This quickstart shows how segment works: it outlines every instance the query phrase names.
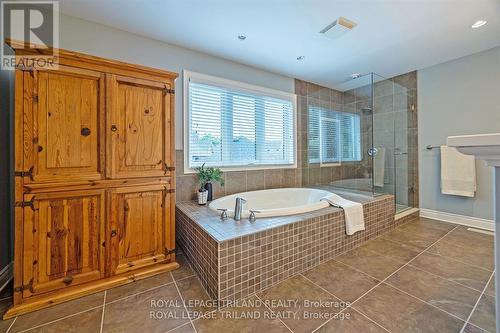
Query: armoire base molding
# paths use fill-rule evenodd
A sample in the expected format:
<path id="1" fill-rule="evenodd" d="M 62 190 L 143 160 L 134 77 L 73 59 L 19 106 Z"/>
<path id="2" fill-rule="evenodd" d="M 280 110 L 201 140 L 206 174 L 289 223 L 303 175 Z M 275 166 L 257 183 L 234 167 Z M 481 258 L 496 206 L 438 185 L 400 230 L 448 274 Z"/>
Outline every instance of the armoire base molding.
<path id="1" fill-rule="evenodd" d="M 95 293 L 111 288 L 127 284 L 162 273 L 173 270 L 179 267 L 178 262 L 171 262 L 164 264 L 160 263 L 146 268 L 138 269 L 129 272 L 81 285 L 67 288 L 62 291 L 54 292 L 32 297 L 32 299 L 27 299 L 22 303 L 9 308 L 3 317 L 4 320 L 15 317 L 19 315 L 38 310 Z"/>

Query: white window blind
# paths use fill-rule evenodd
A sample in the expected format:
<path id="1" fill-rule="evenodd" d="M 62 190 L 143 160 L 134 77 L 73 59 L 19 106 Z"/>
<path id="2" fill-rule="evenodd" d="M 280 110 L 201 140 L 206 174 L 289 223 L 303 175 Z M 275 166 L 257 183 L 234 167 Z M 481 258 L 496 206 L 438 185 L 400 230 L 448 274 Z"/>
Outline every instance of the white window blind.
<path id="1" fill-rule="evenodd" d="M 186 139 L 187 147 L 188 168 L 192 169 L 203 164 L 209 166 L 242 169 L 263 166 L 295 166 L 295 107 L 294 96 L 289 94 L 280 98 L 264 92 L 240 88 L 237 83 L 231 84 L 214 81 L 189 77 L 187 84 L 187 135 Z"/>
<path id="2" fill-rule="evenodd" d="M 308 154 L 310 163 L 331 164 L 339 164 L 343 161 L 361 161 L 361 143 L 360 116 L 356 114 L 345 112 L 332 111 L 318 106 L 309 105 L 308 110 L 309 115 Z"/>

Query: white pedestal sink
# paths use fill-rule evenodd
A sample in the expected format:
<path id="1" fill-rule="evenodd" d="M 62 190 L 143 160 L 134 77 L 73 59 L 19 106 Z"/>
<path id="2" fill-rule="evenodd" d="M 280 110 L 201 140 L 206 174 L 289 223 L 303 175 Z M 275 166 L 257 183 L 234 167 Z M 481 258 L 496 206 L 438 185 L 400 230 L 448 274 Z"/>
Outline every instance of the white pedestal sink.
<path id="1" fill-rule="evenodd" d="M 456 147 L 461 153 L 469 155 L 474 155 L 477 159 L 485 161 L 488 166 L 494 167 L 494 209 L 495 231 L 495 271 L 500 269 L 500 133 L 492 134 L 467 135 L 461 136 L 451 136 L 447 138 L 447 145 L 451 147 Z M 500 331 L 500 274 L 496 271 L 495 278 L 496 312 L 496 322 L 497 332 Z"/>

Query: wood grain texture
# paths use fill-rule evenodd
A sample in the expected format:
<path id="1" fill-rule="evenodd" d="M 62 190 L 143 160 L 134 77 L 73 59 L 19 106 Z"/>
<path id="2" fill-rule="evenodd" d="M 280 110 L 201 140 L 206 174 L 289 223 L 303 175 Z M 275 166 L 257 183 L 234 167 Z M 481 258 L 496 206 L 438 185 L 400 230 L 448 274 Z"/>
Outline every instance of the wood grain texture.
<path id="1" fill-rule="evenodd" d="M 85 179 L 102 179 L 101 146 L 99 142 L 103 140 L 102 129 L 98 121 L 103 117 L 104 107 L 101 99 L 104 94 L 105 84 L 104 75 L 98 72 L 71 68 L 61 66 L 58 70 L 42 71 L 33 71 L 33 94 L 38 97 L 38 102 L 32 104 L 35 109 L 33 117 L 28 118 L 26 127 L 31 128 L 32 142 L 31 152 L 34 169 L 33 182 L 52 182 L 60 180 Z"/>
<path id="2" fill-rule="evenodd" d="M 122 188 L 112 189 L 110 197 L 111 204 L 110 213 L 111 233 L 109 239 L 112 253 L 111 258 L 112 274 L 118 274 L 138 268 L 153 264 L 157 261 L 165 259 L 165 222 L 167 217 L 163 208 L 167 188 L 163 185 L 149 186 Z"/>
<path id="3" fill-rule="evenodd" d="M 152 177 L 171 174 L 165 171 L 165 165 L 171 165 L 171 151 L 170 122 L 171 104 L 165 102 L 164 96 L 169 94 L 165 92 L 165 84 L 121 76 L 113 76 L 109 86 L 109 92 L 111 100 L 111 125 L 108 139 L 111 143 L 111 160 L 108 160 L 112 178 L 147 177 Z"/>
<path id="4" fill-rule="evenodd" d="M 15 71 L 15 92 L 14 136 L 14 167 L 16 171 L 24 171 L 24 114 L 24 73 L 21 71 Z M 23 284 L 22 274 L 23 270 L 23 253 L 24 209 L 16 206 L 14 209 L 14 266 L 13 270 L 14 280 L 14 286 L 19 286 Z M 23 189 L 24 181 L 23 177 L 15 177 L 15 196 L 14 201 L 18 202 L 23 200 Z M 19 291 L 12 294 L 14 304 L 20 304 L 22 301 L 22 295 Z"/>
<path id="5" fill-rule="evenodd" d="M 99 244 L 104 240 L 105 206 L 105 190 L 88 190 L 86 191 L 71 191 L 36 195 L 34 199 L 35 209 L 26 214 L 24 248 L 26 266 L 24 271 L 25 283 L 32 281 L 33 290 L 24 290 L 23 294 L 25 297 L 67 287 L 69 285 L 76 285 L 104 277 L 104 252 Z M 28 200 L 33 199 L 33 195 L 27 195 Z"/>
<path id="6" fill-rule="evenodd" d="M 17 69 L 15 75 L 15 119 L 14 144 L 15 170 L 26 173 L 15 177 L 14 306 L 5 314 L 5 318 L 35 310 L 178 267 L 175 261 L 175 198 L 175 171 L 169 168 L 175 165 L 174 128 L 174 102 L 172 92 L 177 74 L 81 54 L 61 49 L 58 69 L 35 68 L 26 70 Z M 27 54 L 40 54 L 46 50 L 32 49 Z M 24 56 L 20 50 L 15 50 L 18 59 Z M 14 50 L 20 45 L 13 43 Z"/>

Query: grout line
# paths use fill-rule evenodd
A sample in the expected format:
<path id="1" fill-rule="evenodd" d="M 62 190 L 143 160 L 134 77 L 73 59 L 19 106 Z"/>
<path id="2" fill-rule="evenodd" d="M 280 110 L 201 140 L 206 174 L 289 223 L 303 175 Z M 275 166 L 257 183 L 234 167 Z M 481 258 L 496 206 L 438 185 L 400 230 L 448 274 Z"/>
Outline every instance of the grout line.
<path id="1" fill-rule="evenodd" d="M 100 329 L 100 333 L 104 332 L 103 331 L 103 327 L 105 312 L 106 298 L 107 294 L 107 290 L 105 290 L 104 295 L 103 301 L 103 305 L 101 317 Z"/>
<path id="2" fill-rule="evenodd" d="M 301 273 L 298 275 L 301 276 L 308 281 L 317 287 L 321 289 L 330 295 L 334 297 L 342 302 L 347 303 L 345 304 L 350 304 L 349 302 L 345 302 L 345 301 L 334 294 L 316 283 Z"/>
<path id="3" fill-rule="evenodd" d="M 354 301 L 353 302 L 352 304 L 356 303 L 356 302 L 372 290 L 376 288 L 377 286 L 382 284 L 383 283 L 399 271 L 408 265 L 422 254 L 429 248 L 431 247 L 436 243 L 443 238 L 449 233 L 455 229 L 456 227 L 452 229 L 447 233 L 435 242 L 425 249 L 423 251 L 396 270 L 388 276 L 382 280 L 375 286 L 364 294 Z"/>
<path id="4" fill-rule="evenodd" d="M 74 313 L 43 323 L 18 332 L 17 333 L 27 332 L 28 331 L 41 327 L 60 321 L 66 319 L 88 312 L 98 309 L 102 307 L 102 305 L 100 305 L 85 310 Z"/>
<path id="5" fill-rule="evenodd" d="M 362 313 L 354 308 L 353 307 L 349 307 L 353 310 L 366 318 L 384 330 L 390 333 L 391 333 L 390 331 L 383 326 L 372 319 L 363 313 Z"/>
<path id="6" fill-rule="evenodd" d="M 12 323 L 11 323 L 6 331 L 6 333 L 9 333 L 10 329 L 12 328 L 18 317 L 15 317 Z"/>
<path id="7" fill-rule="evenodd" d="M 194 321 L 190 321 L 191 326 L 193 329 L 195 333 L 197 333 L 196 326 L 195 328 Z"/>
<path id="8" fill-rule="evenodd" d="M 191 325 L 196 333 L 196 329 L 195 329 L 193 324 L 191 323 L 193 322 L 187 322 L 179 326 L 173 328 L 165 332 L 166 333 L 175 332 L 176 330 L 186 326 Z"/>
<path id="9" fill-rule="evenodd" d="M 389 283 L 385 282 L 384 283 L 384 284 L 405 294 L 429 305 L 448 314 L 449 315 L 454 317 L 458 319 L 463 322 L 466 321 L 456 315 L 451 313 L 432 304 L 422 299 L 403 290 Z"/>
<path id="10" fill-rule="evenodd" d="M 181 300 L 185 310 L 188 316 L 190 322 L 195 332 L 197 332 L 194 326 L 191 314 L 188 310 L 186 306 L 186 304 L 182 295 L 173 276 L 172 272 L 170 270 L 170 274 L 171 276 L 175 287 Z M 181 324 L 180 326 L 182 326 Z"/>
<path id="11" fill-rule="evenodd" d="M 456 284 L 469 289 L 480 293 L 482 291 L 461 283 L 451 280 L 450 280 L 447 278 L 434 273 L 428 271 L 417 266 L 410 264 L 408 265 L 411 266 L 411 267 L 426 273 L 434 276 L 445 280 L 454 284 Z"/>
<path id="12" fill-rule="evenodd" d="M 154 287 L 141 291 L 140 291 L 136 293 L 121 297 L 115 300 L 109 302 L 106 304 L 112 304 L 126 299 L 131 297 L 140 295 L 154 290 L 160 288 L 167 286 L 174 283 L 174 279 L 172 274 L 172 281 L 164 284 L 158 285 Z M 177 281 L 181 281 L 190 278 L 191 278 L 196 275 L 194 274 L 187 276 L 177 280 Z M 131 282 L 134 283 L 136 282 Z"/>
<path id="13" fill-rule="evenodd" d="M 325 291 L 327 293 L 344 303 L 348 305 L 336 314 L 340 314 L 350 308 L 359 313 L 383 329 L 388 332 L 390 332 L 390 331 L 366 315 L 351 307 L 351 303 L 346 301 L 345 301 L 329 291 L 324 288 L 313 281 L 301 273 L 298 275 L 300 275 L 314 285 Z M 325 325 L 327 325 L 325 324 L 331 320 L 331 319 L 326 322 L 322 324 L 314 330 L 312 331 L 314 332 Z M 379 281 L 379 278 L 375 280 Z"/>
<path id="14" fill-rule="evenodd" d="M 263 302 L 263 301 L 256 293 L 255 297 L 257 297 L 265 306 L 272 314 L 275 314 L 275 312 L 270 308 L 266 302 Z M 277 319 L 292 333 L 294 333 L 293 332 L 287 324 L 282 321 L 282 319 L 277 316 Z"/>
<path id="15" fill-rule="evenodd" d="M 484 267 L 479 266 L 469 263 L 463 261 L 447 256 L 432 252 L 430 252 L 426 251 L 426 253 L 439 256 L 443 258 L 444 258 L 457 262 L 470 266 L 474 268 L 480 269 L 489 273 L 493 272 L 493 271 Z"/>
<path id="16" fill-rule="evenodd" d="M 482 292 L 478 298 L 472 310 L 466 320 L 460 332 L 460 333 L 464 332 L 465 328 L 469 322 L 481 299 L 485 293 L 485 292 L 488 287 L 488 286 L 492 279 L 494 279 L 495 273 L 495 271 L 493 271 L 484 287 Z"/>
<path id="17" fill-rule="evenodd" d="M 429 247 L 424 251 L 426 252 L 435 255 L 445 258 L 471 266 L 475 268 L 479 268 L 480 269 L 491 273 L 492 271 L 486 268 L 469 263 L 447 256 L 432 252 L 428 252 Z M 396 240 L 389 239 L 383 238 L 385 240 L 402 245 L 408 245 L 412 246 L 411 244 L 400 242 Z M 467 250 L 467 248 L 454 243 L 452 244 L 456 245 L 461 248 Z M 373 250 L 371 250 L 374 252 L 379 253 Z M 445 242 L 449 242 L 447 241 L 445 240 Z M 438 243 L 436 242 L 437 243 L 432 243 L 434 244 Z"/>
<path id="18" fill-rule="evenodd" d="M 482 291 L 461 283 L 451 280 L 447 278 L 434 273 L 428 271 L 412 264 L 408 261 L 407 265 L 413 268 L 434 276 L 447 281 L 453 284 L 456 284 L 469 289 L 477 292 L 481 292 Z M 337 261 L 339 263 L 349 267 L 374 279 L 381 281 L 381 279 L 375 277 L 366 272 L 363 271 L 358 268 L 334 258 L 333 260 Z M 396 263 L 401 263 L 388 256 L 369 249 L 366 249 L 366 250 L 377 254 L 393 261 Z M 424 252 L 428 254 L 430 253 L 428 252 Z M 448 258 L 452 260 L 454 259 L 450 258 Z M 434 255 L 433 253 L 430 254 Z M 446 258 L 448 257 L 443 257 Z"/>
<path id="19" fill-rule="evenodd" d="M 395 289 L 419 300 L 430 305 L 459 319 L 464 322 L 464 319 L 460 318 L 459 317 L 444 310 L 418 297 L 411 294 L 388 282 L 384 282 L 385 280 L 385 279 L 378 284 L 385 284 Z M 439 278 L 447 281 L 452 283 L 456 282 L 450 281 L 442 277 L 426 271 L 412 265 L 408 263 L 408 264 L 405 265 L 399 268 L 398 270 L 402 269 L 405 266 L 409 266 L 413 268 L 435 276 Z M 354 267 L 344 263 L 340 262 L 340 263 L 345 265 L 351 268 L 372 278 L 381 281 L 375 277 L 374 277 L 369 274 L 359 270 Z M 477 290 L 457 283 L 455 283 L 461 286 L 477 292 L 480 292 Z M 396 273 L 398 271 L 396 271 L 392 273 Z"/>
<path id="20" fill-rule="evenodd" d="M 360 296 L 351 303 L 351 307 L 362 298 L 379 286 L 399 271 L 417 258 L 422 254 L 429 248 L 439 241 L 451 232 L 457 228 L 458 227 L 455 227 L 449 231 L 435 242 L 425 249 L 420 253 L 405 264 L 400 267 L 373 287 Z M 363 314 L 365 314 L 363 312 L 354 308 L 352 308 Z M 329 320 L 325 322 L 322 326 L 323 326 L 331 320 L 330 318 Z"/>

